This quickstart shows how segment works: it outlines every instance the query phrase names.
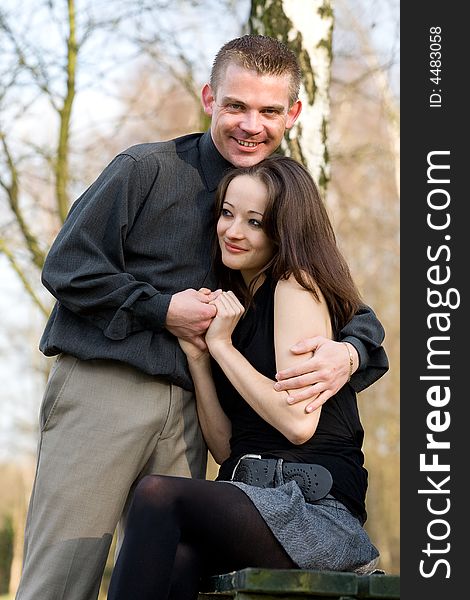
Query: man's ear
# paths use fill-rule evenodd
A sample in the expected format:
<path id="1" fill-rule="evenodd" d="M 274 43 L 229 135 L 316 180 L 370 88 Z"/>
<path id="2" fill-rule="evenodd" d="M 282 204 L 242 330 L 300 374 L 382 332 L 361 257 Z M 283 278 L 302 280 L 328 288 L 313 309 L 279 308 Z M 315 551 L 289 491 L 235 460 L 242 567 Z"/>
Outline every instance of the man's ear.
<path id="1" fill-rule="evenodd" d="M 288 111 L 287 113 L 286 124 L 286 129 L 290 129 L 293 126 L 300 114 L 302 109 L 302 105 L 300 100 L 297 100 Z"/>
<path id="2" fill-rule="evenodd" d="M 213 104 L 215 101 L 215 96 L 211 87 L 207 82 L 202 89 L 201 95 L 202 103 L 204 111 L 207 115 L 212 116 L 213 108 Z"/>

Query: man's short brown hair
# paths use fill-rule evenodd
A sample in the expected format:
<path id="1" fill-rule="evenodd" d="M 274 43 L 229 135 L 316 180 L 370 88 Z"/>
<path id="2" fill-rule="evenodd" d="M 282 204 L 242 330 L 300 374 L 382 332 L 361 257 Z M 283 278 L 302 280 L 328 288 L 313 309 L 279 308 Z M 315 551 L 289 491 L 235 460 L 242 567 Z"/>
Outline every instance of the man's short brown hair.
<path id="1" fill-rule="evenodd" d="M 298 99 L 301 77 L 300 67 L 295 55 L 285 44 L 274 38 L 266 36 L 248 34 L 230 41 L 223 45 L 215 57 L 211 71 L 210 84 L 215 94 L 229 64 L 235 64 L 246 69 L 255 71 L 261 75 L 281 76 L 286 74 L 290 76 L 289 99 L 291 105 Z"/>

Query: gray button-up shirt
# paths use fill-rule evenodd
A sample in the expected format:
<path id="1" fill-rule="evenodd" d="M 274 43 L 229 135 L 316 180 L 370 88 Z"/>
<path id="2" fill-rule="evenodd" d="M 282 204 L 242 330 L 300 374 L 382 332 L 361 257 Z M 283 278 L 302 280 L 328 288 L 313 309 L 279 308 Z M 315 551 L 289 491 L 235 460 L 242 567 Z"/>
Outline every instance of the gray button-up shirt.
<path id="1" fill-rule="evenodd" d="M 162 376 L 186 389 L 193 389 L 185 358 L 176 339 L 163 327 L 172 294 L 188 288 L 216 287 L 211 268 L 211 249 L 215 228 L 213 209 L 215 190 L 225 170 L 231 166 L 219 153 L 213 144 L 210 132 L 187 135 L 174 140 L 133 146 L 115 157 L 98 178 L 75 202 L 47 257 L 42 276 L 43 283 L 57 300 L 40 342 L 40 349 L 47 357 L 64 351 L 81 359 L 112 359 L 130 364 L 149 374 Z M 360 355 L 361 373 L 356 374 L 358 391 L 370 384 L 387 370 L 386 354 L 381 346 L 384 334 L 382 327 L 372 311 L 366 306 L 345 329 L 343 339 L 353 342 Z"/>

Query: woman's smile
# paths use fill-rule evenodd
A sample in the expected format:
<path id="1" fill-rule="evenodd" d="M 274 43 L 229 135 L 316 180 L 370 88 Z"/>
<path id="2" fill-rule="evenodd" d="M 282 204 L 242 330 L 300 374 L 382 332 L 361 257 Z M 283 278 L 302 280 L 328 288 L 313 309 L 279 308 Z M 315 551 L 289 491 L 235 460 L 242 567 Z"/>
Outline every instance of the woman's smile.
<path id="1" fill-rule="evenodd" d="M 225 247 L 226 248 L 228 252 L 232 252 L 236 254 L 239 253 L 245 252 L 248 250 L 227 241 L 224 241 Z"/>

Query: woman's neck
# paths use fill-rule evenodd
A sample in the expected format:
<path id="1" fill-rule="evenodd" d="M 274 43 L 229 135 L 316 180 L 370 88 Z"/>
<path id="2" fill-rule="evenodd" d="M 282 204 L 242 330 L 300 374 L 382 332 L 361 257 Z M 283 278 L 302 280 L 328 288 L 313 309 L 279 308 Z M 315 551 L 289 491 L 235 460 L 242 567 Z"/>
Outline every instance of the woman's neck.
<path id="1" fill-rule="evenodd" d="M 253 296 L 266 279 L 266 275 L 263 273 L 257 277 L 253 288 L 250 291 Z M 252 282 L 256 275 L 252 273 L 248 273 L 241 271 L 242 276 L 246 286 L 249 288 Z"/>

